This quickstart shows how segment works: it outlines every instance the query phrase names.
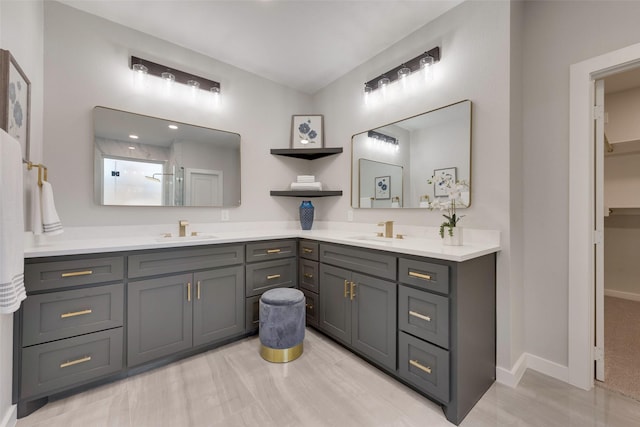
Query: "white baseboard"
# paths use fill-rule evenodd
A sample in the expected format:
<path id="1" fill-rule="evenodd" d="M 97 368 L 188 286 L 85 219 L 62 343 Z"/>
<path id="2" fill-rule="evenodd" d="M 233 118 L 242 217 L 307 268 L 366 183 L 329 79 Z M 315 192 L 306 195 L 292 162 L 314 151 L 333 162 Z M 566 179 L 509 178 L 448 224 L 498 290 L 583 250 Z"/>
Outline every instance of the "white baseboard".
<path id="1" fill-rule="evenodd" d="M 604 291 L 604 295 L 607 296 L 625 299 L 635 301 L 640 301 L 640 294 L 628 292 L 618 291 L 617 290 L 605 289 Z"/>
<path id="2" fill-rule="evenodd" d="M 0 421 L 0 427 L 15 427 L 15 426 L 17 422 L 17 406 L 15 405 L 11 405 L 4 416 Z"/>
<path id="3" fill-rule="evenodd" d="M 526 364 L 527 354 L 523 353 L 519 358 L 512 369 L 508 370 L 504 368 L 498 367 L 496 369 L 496 381 L 500 383 L 508 386 L 514 388 L 518 385 L 527 368 L 527 362 Z"/>
<path id="4" fill-rule="evenodd" d="M 568 366 L 561 365 L 543 358 L 527 353 L 523 353 L 510 371 L 499 367 L 496 368 L 496 381 L 510 387 L 516 387 L 527 369 L 531 369 L 562 381 L 568 383 L 569 379 L 569 371 Z"/>

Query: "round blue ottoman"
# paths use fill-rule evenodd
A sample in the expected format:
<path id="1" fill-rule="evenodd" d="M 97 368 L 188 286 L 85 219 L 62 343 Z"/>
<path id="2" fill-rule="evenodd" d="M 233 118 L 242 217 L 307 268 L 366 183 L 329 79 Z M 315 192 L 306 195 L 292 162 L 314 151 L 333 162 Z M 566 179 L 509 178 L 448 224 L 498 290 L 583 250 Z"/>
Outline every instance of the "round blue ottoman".
<path id="1" fill-rule="evenodd" d="M 288 362 L 296 359 L 302 354 L 305 329 L 305 298 L 302 291 L 291 288 L 275 288 L 267 291 L 261 296 L 259 306 L 259 336 L 261 344 L 260 353 L 264 360 L 277 363 Z"/>

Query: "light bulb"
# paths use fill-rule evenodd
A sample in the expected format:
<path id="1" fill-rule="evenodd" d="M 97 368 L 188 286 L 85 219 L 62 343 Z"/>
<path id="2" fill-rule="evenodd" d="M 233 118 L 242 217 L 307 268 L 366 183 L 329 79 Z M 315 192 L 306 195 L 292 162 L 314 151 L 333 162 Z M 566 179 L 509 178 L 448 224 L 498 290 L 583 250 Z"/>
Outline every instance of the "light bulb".
<path id="1" fill-rule="evenodd" d="M 200 83 L 198 81 L 194 80 L 188 80 L 186 84 L 192 88 L 193 89 L 197 89 L 200 87 Z"/>
<path id="2" fill-rule="evenodd" d="M 387 86 L 390 82 L 390 79 L 385 76 L 383 76 L 378 82 L 378 86 L 379 88 L 383 88 Z"/>
<path id="3" fill-rule="evenodd" d="M 133 64 L 132 68 L 134 72 L 142 74 L 147 74 L 148 70 L 148 68 L 142 64 Z"/>
<path id="4" fill-rule="evenodd" d="M 171 73 L 167 71 L 168 72 L 164 72 L 161 74 L 161 78 L 168 82 L 174 82 L 175 80 L 175 76 Z"/>
<path id="5" fill-rule="evenodd" d="M 411 69 L 403 65 L 403 67 L 399 69 L 397 73 L 399 79 L 403 79 L 407 77 L 411 74 Z"/>

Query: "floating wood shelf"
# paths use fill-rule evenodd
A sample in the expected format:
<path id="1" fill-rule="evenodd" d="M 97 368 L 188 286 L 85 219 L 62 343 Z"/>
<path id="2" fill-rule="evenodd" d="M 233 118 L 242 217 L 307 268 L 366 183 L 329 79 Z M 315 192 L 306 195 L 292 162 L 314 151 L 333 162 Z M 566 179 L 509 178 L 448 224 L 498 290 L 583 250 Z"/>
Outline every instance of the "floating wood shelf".
<path id="1" fill-rule="evenodd" d="M 340 190 L 336 191 L 315 191 L 293 190 L 285 190 L 283 191 L 270 191 L 270 195 L 273 196 L 301 197 L 310 197 L 308 198 L 317 197 L 340 196 L 344 193 Z"/>
<path id="2" fill-rule="evenodd" d="M 331 155 L 338 154 L 343 152 L 343 147 L 338 147 L 336 148 L 328 148 L 306 149 L 271 149 L 271 154 L 276 155 L 299 158 L 303 159 L 312 160 L 319 158 L 325 157 Z"/>

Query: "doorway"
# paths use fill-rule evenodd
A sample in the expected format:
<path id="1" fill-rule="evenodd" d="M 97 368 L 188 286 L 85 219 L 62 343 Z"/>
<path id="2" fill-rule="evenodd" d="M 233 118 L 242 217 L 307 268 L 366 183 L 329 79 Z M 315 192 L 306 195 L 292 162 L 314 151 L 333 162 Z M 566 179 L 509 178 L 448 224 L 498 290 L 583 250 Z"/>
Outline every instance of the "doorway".
<path id="1" fill-rule="evenodd" d="M 574 64 L 570 68 L 570 143 L 569 186 L 569 277 L 569 335 L 568 339 L 569 355 L 568 365 L 569 371 L 569 383 L 589 391 L 594 386 L 595 332 L 595 244 L 598 240 L 598 233 L 594 230 L 595 216 L 595 208 L 594 127 L 594 81 L 622 71 L 637 67 L 640 63 L 640 43 Z"/>
<path id="2" fill-rule="evenodd" d="M 596 210 L 596 224 L 602 224 L 603 242 L 601 250 L 596 249 L 596 319 L 603 315 L 603 325 L 596 325 L 596 347 L 604 346 L 603 361 L 596 361 L 596 384 L 640 400 L 640 310 L 640 265 L 636 256 L 640 251 L 640 121 L 640 68 L 634 68 L 609 75 L 596 82 L 596 106 L 599 98 L 599 85 L 603 85 L 603 95 L 604 105 L 601 129 L 596 123 L 596 132 L 602 132 L 602 142 L 596 134 L 596 159 L 602 157 L 601 162 L 596 161 L 596 180 L 602 180 L 602 185 L 595 184 L 596 193 L 601 189 L 601 194 L 596 194 L 596 206 L 601 202 L 601 208 Z M 602 274 L 598 274 L 598 268 L 602 268 Z M 602 174 L 598 169 L 601 164 Z"/>

